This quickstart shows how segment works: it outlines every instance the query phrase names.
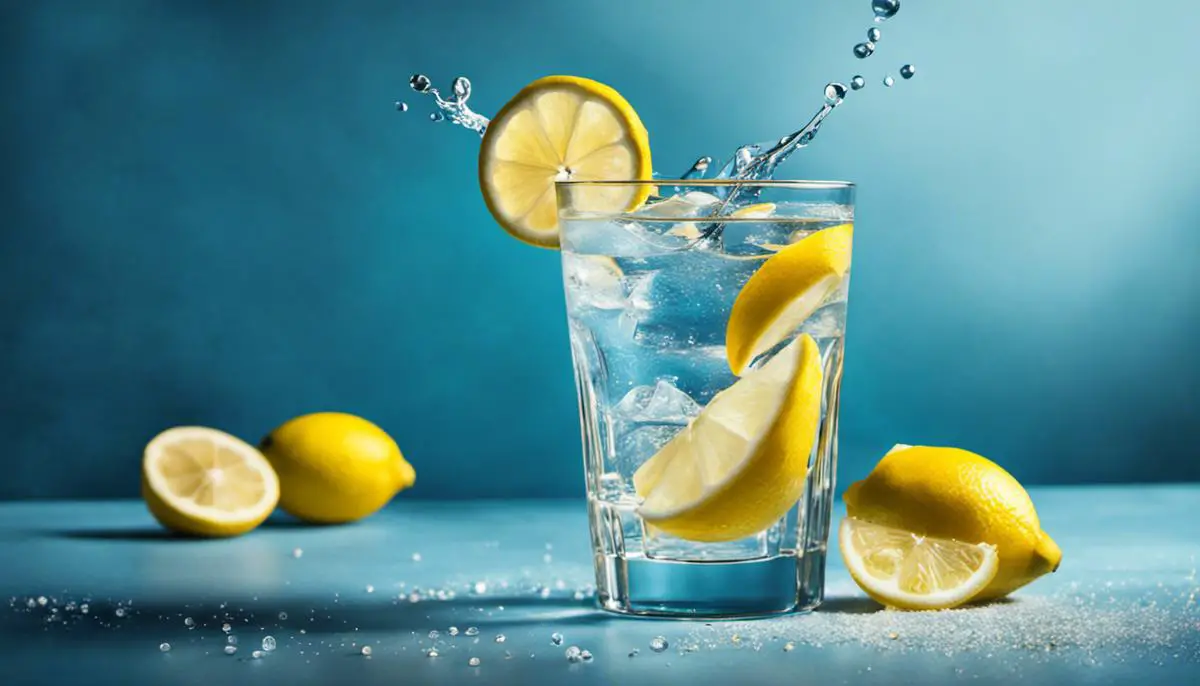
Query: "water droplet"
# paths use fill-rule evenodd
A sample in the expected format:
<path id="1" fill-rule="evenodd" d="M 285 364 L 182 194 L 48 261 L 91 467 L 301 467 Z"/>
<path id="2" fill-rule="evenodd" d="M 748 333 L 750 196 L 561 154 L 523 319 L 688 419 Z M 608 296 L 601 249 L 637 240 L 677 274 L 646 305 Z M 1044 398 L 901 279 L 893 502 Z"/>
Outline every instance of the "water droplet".
<path id="1" fill-rule="evenodd" d="M 271 652 L 275 650 L 277 646 L 276 640 L 273 636 L 267 635 L 262 640 L 262 649 L 267 652 Z"/>
<path id="2" fill-rule="evenodd" d="M 435 640 L 440 637 L 440 632 L 435 629 L 428 632 L 428 638 Z"/>
<path id="3" fill-rule="evenodd" d="M 408 108 L 407 102 L 400 101 L 396 101 L 395 106 L 396 110 L 400 112 L 407 112 Z"/>
<path id="4" fill-rule="evenodd" d="M 636 649 L 632 649 L 628 654 L 628 657 L 631 658 L 635 657 L 640 654 L 640 650 L 635 648 Z"/>
<path id="5" fill-rule="evenodd" d="M 481 662 L 478 657 L 471 657 L 468 661 L 468 665 L 472 667 L 476 667 L 480 666 Z"/>
<path id="6" fill-rule="evenodd" d="M 237 646 L 231 645 L 226 645 L 223 650 L 226 655 L 232 655 L 236 653 L 238 649 Z"/>
<path id="7" fill-rule="evenodd" d="M 585 650 L 581 650 L 580 655 L 581 660 L 585 662 L 589 662 L 593 659 L 593 655 L 588 650 L 584 649 Z"/>
<path id="8" fill-rule="evenodd" d="M 471 82 L 465 77 L 459 76 L 453 82 L 453 91 L 456 98 L 461 102 L 465 102 L 469 99 L 471 92 Z"/>
<path id="9" fill-rule="evenodd" d="M 829 84 L 825 88 L 825 100 L 828 105 L 835 107 L 841 103 L 847 93 L 847 87 L 840 83 L 834 82 Z"/>
<path id="10" fill-rule="evenodd" d="M 434 648 L 429 648 L 425 653 L 426 657 L 431 658 L 435 658 L 439 656 L 438 651 Z"/>
<path id="11" fill-rule="evenodd" d="M 36 601 L 39 606 L 46 606 L 49 600 L 44 596 L 39 596 Z"/>
<path id="12" fill-rule="evenodd" d="M 254 659 L 261 659 L 265 654 L 262 650 L 253 650 L 250 656 Z"/>
<path id="13" fill-rule="evenodd" d="M 504 643 L 506 640 L 506 636 L 502 634 L 499 634 L 495 636 L 494 641 L 497 643 Z"/>
<path id="14" fill-rule="evenodd" d="M 226 642 L 231 645 L 238 645 L 238 637 L 235 635 L 227 635 Z"/>
<path id="15" fill-rule="evenodd" d="M 860 75 L 855 75 L 851 80 L 851 88 L 854 90 L 859 90 L 863 88 L 866 84 L 865 78 Z"/>
<path id="16" fill-rule="evenodd" d="M 408 595 L 408 601 L 412 603 L 420 602 L 421 598 L 418 592 L 414 591 Z"/>
<path id="17" fill-rule="evenodd" d="M 124 608 L 118 607 L 114 612 L 115 616 L 120 618 L 125 616 L 126 612 Z"/>
<path id="18" fill-rule="evenodd" d="M 415 562 L 420 562 L 422 559 L 421 553 L 417 552 L 414 552 L 411 557 L 412 561 Z"/>
<path id="19" fill-rule="evenodd" d="M 372 585 L 369 584 L 365 586 L 365 592 L 368 593 L 374 593 L 375 589 L 376 588 Z"/>
<path id="20" fill-rule="evenodd" d="M 373 651 L 371 646 L 363 646 L 360 651 L 361 654 L 366 657 L 370 657 Z"/>
<path id="21" fill-rule="evenodd" d="M 900 6 L 899 0 L 872 0 L 872 8 L 876 22 L 883 22 L 895 15 L 898 11 Z"/>
<path id="22" fill-rule="evenodd" d="M 562 644 L 564 639 L 563 634 L 556 632 L 551 635 L 551 640 L 552 644 L 557 646 Z"/>
<path id="23" fill-rule="evenodd" d="M 288 618 L 288 613 L 284 611 L 280 611 L 278 615 L 278 619 L 282 621 L 287 620 Z"/>
<path id="24" fill-rule="evenodd" d="M 444 120 L 444 115 L 440 112 L 434 112 L 429 115 L 430 120 L 434 122 L 439 122 Z"/>
<path id="25" fill-rule="evenodd" d="M 913 77 L 916 73 L 916 69 L 914 65 L 910 64 L 906 64 L 901 67 L 900 71 L 900 75 L 905 79 L 909 79 Z"/>
<path id="26" fill-rule="evenodd" d="M 195 620 L 191 617 L 185 617 L 184 622 L 185 626 L 190 628 L 195 626 Z"/>
<path id="27" fill-rule="evenodd" d="M 853 51 L 855 56 L 860 59 L 864 59 L 872 55 L 875 50 L 875 43 L 868 41 L 861 43 L 855 45 Z"/>
<path id="28" fill-rule="evenodd" d="M 784 644 L 783 649 L 786 652 L 791 652 L 795 647 L 795 642 L 789 641 Z"/>
<path id="29" fill-rule="evenodd" d="M 298 547 L 293 549 L 292 554 L 293 558 L 299 559 L 303 556 L 304 552 L 302 548 Z M 405 104 L 405 110 L 407 107 Z"/>
<path id="30" fill-rule="evenodd" d="M 88 603 L 84 603 L 80 605 L 80 612 L 83 614 L 89 614 L 90 610 Z"/>
<path id="31" fill-rule="evenodd" d="M 883 79 L 883 84 L 887 87 L 892 87 L 895 82 L 893 77 L 889 75 Z"/>
<path id="32" fill-rule="evenodd" d="M 568 662 L 576 663 L 582 660 L 581 656 L 582 652 L 577 646 L 570 646 L 565 650 L 564 654 Z"/>
<path id="33" fill-rule="evenodd" d="M 171 650 L 171 646 L 168 642 L 164 642 L 159 645 L 159 650 L 162 652 L 168 652 Z"/>
<path id="34" fill-rule="evenodd" d="M 479 635 L 479 629 L 473 626 L 467 628 L 464 633 L 465 635 L 471 637 Z"/>
<path id="35" fill-rule="evenodd" d="M 882 33 L 880 29 L 876 27 L 870 27 L 867 32 L 867 37 L 869 41 L 873 42 L 877 42 L 881 39 Z"/>
<path id="36" fill-rule="evenodd" d="M 511 652 L 506 650 L 504 653 L 504 659 L 507 660 L 512 659 L 513 656 Z"/>
<path id="37" fill-rule="evenodd" d="M 228 623 L 224 623 L 221 628 L 224 633 L 228 634 L 232 629 L 231 625 Z"/>
<path id="38" fill-rule="evenodd" d="M 650 640 L 650 647 L 654 652 L 659 653 L 664 652 L 669 646 L 668 640 L 662 636 L 656 636 Z"/>
<path id="39" fill-rule="evenodd" d="M 422 74 L 414 74 L 410 79 L 410 85 L 414 91 L 421 92 L 427 92 L 431 87 L 431 82 L 429 78 Z"/>
<path id="40" fill-rule="evenodd" d="M 484 581 L 479 581 L 474 583 L 473 588 L 474 593 L 478 594 L 482 594 L 486 593 L 487 589 L 487 585 Z"/>

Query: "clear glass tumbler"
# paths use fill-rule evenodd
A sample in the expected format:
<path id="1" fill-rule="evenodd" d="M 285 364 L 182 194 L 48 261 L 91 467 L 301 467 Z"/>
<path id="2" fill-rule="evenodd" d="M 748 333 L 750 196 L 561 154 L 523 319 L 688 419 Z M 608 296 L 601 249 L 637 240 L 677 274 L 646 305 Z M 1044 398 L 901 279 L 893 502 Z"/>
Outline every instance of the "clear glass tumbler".
<path id="1" fill-rule="evenodd" d="M 837 453 L 837 425 L 853 223 L 854 185 L 842 182 L 784 181 L 659 180 L 558 183 L 557 192 L 568 319 L 580 410 L 591 535 L 600 605 L 611 612 L 697 617 L 743 617 L 814 609 L 821 601 Z"/>

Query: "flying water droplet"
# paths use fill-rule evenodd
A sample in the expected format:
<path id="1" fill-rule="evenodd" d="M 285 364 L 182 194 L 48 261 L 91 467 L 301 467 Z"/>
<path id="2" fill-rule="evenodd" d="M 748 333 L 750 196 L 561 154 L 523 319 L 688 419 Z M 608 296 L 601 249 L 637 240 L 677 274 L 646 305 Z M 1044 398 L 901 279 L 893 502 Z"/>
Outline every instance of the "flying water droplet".
<path id="1" fill-rule="evenodd" d="M 185 626 L 191 628 L 195 626 L 195 622 L 193 618 L 189 616 L 190 617 L 185 617 L 184 622 Z"/>
<path id="2" fill-rule="evenodd" d="M 899 0 L 872 0 L 872 9 L 875 16 L 874 19 L 877 22 L 883 22 L 895 15 L 901 6 Z"/>
<path id="3" fill-rule="evenodd" d="M 440 112 L 434 112 L 429 115 L 430 120 L 434 122 L 440 122 L 445 119 L 444 115 Z"/>
<path id="4" fill-rule="evenodd" d="M 853 50 L 856 57 L 860 59 L 864 59 L 872 55 L 875 50 L 875 43 L 868 41 L 861 43 L 855 45 Z"/>
<path id="5" fill-rule="evenodd" d="M 867 34 L 868 40 L 872 42 L 877 42 L 881 39 L 882 33 L 880 29 L 876 27 L 872 27 L 868 29 Z"/>
<path id="6" fill-rule="evenodd" d="M 910 64 L 906 64 L 901 67 L 900 71 L 900 75 L 905 79 L 911 79 L 915 75 L 916 71 L 915 65 Z"/>
<path id="7" fill-rule="evenodd" d="M 557 646 L 562 644 L 564 639 L 563 634 L 556 632 L 551 635 L 551 640 L 552 644 Z"/>
<path id="8" fill-rule="evenodd" d="M 889 75 L 884 78 L 883 81 L 884 86 L 888 87 L 892 87 L 895 82 L 893 77 Z"/>
<path id="9" fill-rule="evenodd" d="M 415 92 L 427 92 L 431 87 L 431 80 L 426 76 L 422 74 L 414 74 L 410 79 L 410 85 Z"/>
<path id="10" fill-rule="evenodd" d="M 408 104 L 402 101 L 397 101 L 395 104 L 396 110 L 400 112 L 407 112 L 408 108 Z"/>
<path id="11" fill-rule="evenodd" d="M 452 86 L 455 97 L 461 102 L 465 102 L 469 99 L 471 92 L 471 84 L 468 78 L 460 76 L 454 79 Z"/>
<path id="12" fill-rule="evenodd" d="M 854 90 L 859 90 L 865 87 L 866 83 L 865 78 L 860 75 L 855 75 L 851 80 L 851 88 Z"/>
<path id="13" fill-rule="evenodd" d="M 846 86 L 840 83 L 834 82 L 829 84 L 825 88 L 825 100 L 828 105 L 835 107 L 841 104 L 847 92 Z"/>

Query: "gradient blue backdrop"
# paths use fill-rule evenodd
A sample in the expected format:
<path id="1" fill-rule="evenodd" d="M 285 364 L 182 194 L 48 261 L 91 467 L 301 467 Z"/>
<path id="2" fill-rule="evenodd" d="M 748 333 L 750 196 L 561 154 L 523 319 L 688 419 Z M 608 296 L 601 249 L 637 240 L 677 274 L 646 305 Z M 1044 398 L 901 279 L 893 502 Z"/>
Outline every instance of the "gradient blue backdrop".
<path id="1" fill-rule="evenodd" d="M 419 472 L 415 497 L 570 496 L 582 493 L 577 424 L 557 254 L 520 245 L 492 223 L 476 189 L 474 136 L 427 120 L 428 109 L 405 86 L 411 71 L 427 71 L 441 86 L 460 73 L 475 79 L 477 106 L 490 114 L 529 79 L 558 71 L 609 81 L 632 101 L 651 132 L 658 170 L 675 174 L 701 153 L 725 155 L 739 143 L 779 136 L 812 113 L 828 80 L 862 72 L 870 83 L 829 120 L 816 144 L 791 162 L 788 176 L 851 179 L 861 185 L 842 422 L 841 483 L 860 477 L 893 442 L 956 444 L 993 456 L 1028 483 L 1200 479 L 1199 365 L 1200 105 L 1191 28 L 1200 24 L 1200 5 L 1189 0 L 1095 3 L 905 1 L 872 59 L 859 63 L 850 52 L 870 24 L 869 0 L 726 0 L 523 2 L 41 0 L 0 4 L 0 64 L 3 76 L 0 194 L 0 498 L 134 496 L 143 442 L 166 426 L 191 422 L 221 427 L 252 440 L 294 414 L 332 408 L 366 415 L 392 432 Z M 920 73 L 888 91 L 879 80 L 911 60 Z M 406 115 L 392 110 L 397 97 L 413 105 Z"/>

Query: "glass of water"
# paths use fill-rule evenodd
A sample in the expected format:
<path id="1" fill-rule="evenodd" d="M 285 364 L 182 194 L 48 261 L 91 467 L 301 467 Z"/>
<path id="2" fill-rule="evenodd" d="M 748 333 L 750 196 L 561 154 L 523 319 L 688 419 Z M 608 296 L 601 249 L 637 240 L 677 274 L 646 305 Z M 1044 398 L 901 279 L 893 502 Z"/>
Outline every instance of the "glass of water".
<path id="1" fill-rule="evenodd" d="M 837 452 L 837 425 L 853 223 L 854 185 L 842 182 L 655 179 L 651 181 L 559 182 L 557 190 L 566 302 L 581 421 L 590 524 L 599 600 L 604 609 L 631 614 L 701 617 L 736 617 L 811 610 L 821 602 Z"/>

